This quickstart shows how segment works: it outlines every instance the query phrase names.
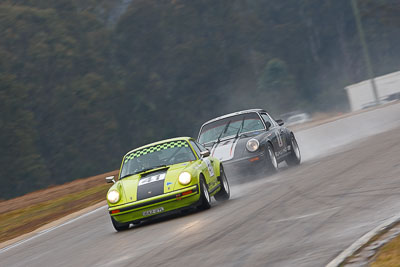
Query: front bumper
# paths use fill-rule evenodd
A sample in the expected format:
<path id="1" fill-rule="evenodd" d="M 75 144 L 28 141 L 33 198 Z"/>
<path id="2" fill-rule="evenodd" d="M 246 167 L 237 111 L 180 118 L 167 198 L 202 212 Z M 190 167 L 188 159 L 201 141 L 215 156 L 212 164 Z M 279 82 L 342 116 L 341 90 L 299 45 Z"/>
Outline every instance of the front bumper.
<path id="1" fill-rule="evenodd" d="M 241 183 L 255 178 L 258 176 L 265 174 L 266 166 L 266 154 L 263 150 L 263 152 L 258 152 L 253 153 L 249 156 L 244 157 L 223 162 L 222 163 L 229 182 L 236 183 Z"/>
<path id="2" fill-rule="evenodd" d="M 197 185 L 186 187 L 186 188 L 158 196 L 117 206 L 109 207 L 109 213 L 117 222 L 121 223 L 125 223 L 147 219 L 155 215 L 166 213 L 189 206 L 199 201 L 200 195 L 199 186 Z M 147 212 L 153 210 L 159 210 L 162 209 L 162 211 L 155 213 Z M 150 214 L 148 215 L 143 215 L 144 211 Z"/>

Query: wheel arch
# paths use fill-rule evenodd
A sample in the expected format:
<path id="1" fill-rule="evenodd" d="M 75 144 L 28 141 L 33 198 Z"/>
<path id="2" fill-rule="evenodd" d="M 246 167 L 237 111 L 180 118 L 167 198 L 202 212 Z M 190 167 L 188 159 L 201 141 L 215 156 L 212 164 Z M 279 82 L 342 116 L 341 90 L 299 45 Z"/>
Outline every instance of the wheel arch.
<path id="1" fill-rule="evenodd" d="M 265 144 L 265 149 L 264 147 L 265 151 L 267 148 L 268 143 L 272 148 L 274 151 L 275 153 L 275 147 L 274 149 L 273 142 L 269 139 L 268 139 Z"/>
<path id="2" fill-rule="evenodd" d="M 200 171 L 198 175 L 198 185 L 200 186 L 201 179 L 203 179 L 207 187 L 208 187 L 208 184 L 205 178 L 205 175 Z"/>
<path id="3" fill-rule="evenodd" d="M 288 145 L 291 144 L 291 139 L 292 137 L 296 139 L 294 134 L 293 131 L 289 131 L 289 133 L 286 137 L 287 139 L 287 143 Z"/>

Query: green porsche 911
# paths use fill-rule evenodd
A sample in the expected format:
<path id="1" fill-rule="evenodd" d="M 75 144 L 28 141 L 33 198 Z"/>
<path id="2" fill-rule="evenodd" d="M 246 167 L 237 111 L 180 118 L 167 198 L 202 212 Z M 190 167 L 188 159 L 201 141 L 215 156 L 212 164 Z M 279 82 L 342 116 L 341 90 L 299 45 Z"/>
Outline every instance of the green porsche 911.
<path id="1" fill-rule="evenodd" d="M 123 159 L 117 183 L 113 177 L 107 177 L 106 182 L 114 183 L 107 193 L 107 198 L 112 224 L 117 231 L 128 229 L 131 223 L 137 223 L 152 218 L 192 207 L 196 207 L 200 209 L 210 209 L 212 195 L 218 201 L 228 200 L 230 196 L 229 185 L 221 163 L 218 159 L 211 156 L 209 151 L 190 137 L 180 137 L 157 142 L 129 151 Z"/>

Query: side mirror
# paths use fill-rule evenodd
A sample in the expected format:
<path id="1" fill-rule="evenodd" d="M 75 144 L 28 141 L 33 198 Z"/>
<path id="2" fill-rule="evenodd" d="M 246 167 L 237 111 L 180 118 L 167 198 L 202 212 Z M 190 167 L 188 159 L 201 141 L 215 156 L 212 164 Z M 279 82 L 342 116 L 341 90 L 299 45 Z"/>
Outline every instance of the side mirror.
<path id="1" fill-rule="evenodd" d="M 271 126 L 271 124 L 268 120 L 266 123 L 265 121 L 266 127 L 267 131 Z"/>
<path id="2" fill-rule="evenodd" d="M 200 153 L 202 158 L 210 156 L 210 151 L 208 150 L 204 150 L 206 151 L 201 151 Z"/>
<path id="3" fill-rule="evenodd" d="M 105 179 L 107 183 L 115 183 L 114 176 L 108 176 L 110 177 L 106 177 Z"/>
<path id="4" fill-rule="evenodd" d="M 277 125 L 281 126 L 284 125 L 284 121 L 281 119 L 279 119 L 275 121 L 279 124 Z"/>

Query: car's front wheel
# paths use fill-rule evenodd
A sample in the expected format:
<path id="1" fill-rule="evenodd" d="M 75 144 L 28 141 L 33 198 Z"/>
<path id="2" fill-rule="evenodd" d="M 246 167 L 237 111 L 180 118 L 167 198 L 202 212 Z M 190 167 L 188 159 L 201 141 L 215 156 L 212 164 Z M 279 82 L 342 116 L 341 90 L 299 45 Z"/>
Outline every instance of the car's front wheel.
<path id="1" fill-rule="evenodd" d="M 290 153 L 285 160 L 287 164 L 287 165 L 292 166 L 299 165 L 301 161 L 301 156 L 299 148 L 296 140 L 293 134 L 291 134 L 291 151 Z"/>
<path id="2" fill-rule="evenodd" d="M 208 189 L 203 177 L 201 177 L 200 180 L 200 204 L 198 207 L 199 209 L 204 210 L 209 209 L 211 206 L 211 197 L 208 191 Z"/>
<path id="3" fill-rule="evenodd" d="M 278 168 L 278 163 L 275 155 L 274 150 L 271 144 L 269 143 L 267 143 L 266 154 L 266 170 L 267 174 L 272 174 L 277 172 Z"/>
<path id="4" fill-rule="evenodd" d="M 230 197 L 230 189 L 228 181 L 222 165 L 220 167 L 220 175 L 219 180 L 221 188 L 219 192 L 214 196 L 217 201 L 224 201 L 229 199 Z"/>
<path id="5" fill-rule="evenodd" d="M 116 231 L 121 231 L 129 229 L 130 224 L 128 223 L 121 223 L 117 222 L 111 215 L 111 220 L 114 227 Z"/>

